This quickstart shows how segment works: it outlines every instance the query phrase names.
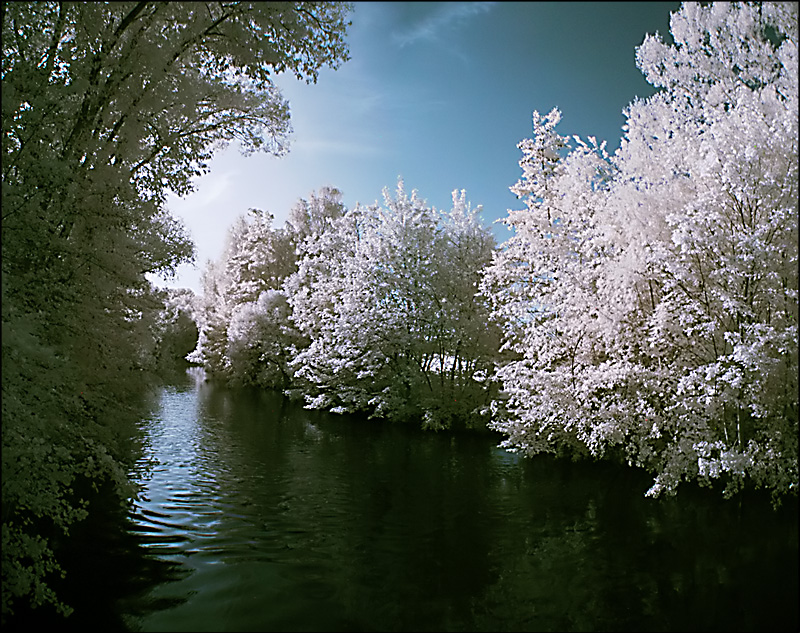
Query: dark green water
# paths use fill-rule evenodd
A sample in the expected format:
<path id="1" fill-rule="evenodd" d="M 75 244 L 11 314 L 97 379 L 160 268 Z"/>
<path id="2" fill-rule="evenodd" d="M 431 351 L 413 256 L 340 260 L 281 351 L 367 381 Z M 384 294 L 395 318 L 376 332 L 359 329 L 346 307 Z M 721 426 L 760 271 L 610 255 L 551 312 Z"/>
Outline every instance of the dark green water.
<path id="1" fill-rule="evenodd" d="M 134 508 L 124 544 L 94 544 L 98 556 L 106 546 L 116 551 L 103 573 L 118 584 L 112 601 L 97 590 L 95 621 L 85 609 L 76 616 L 101 628 L 111 617 L 134 631 L 794 631 L 798 630 L 798 525 L 796 500 L 774 513 L 767 499 L 751 493 L 728 503 L 706 490 L 687 488 L 679 498 L 653 501 L 644 497 L 650 478 L 636 472 L 599 464 L 571 464 L 547 458 L 524 459 L 498 449 L 496 436 L 436 434 L 390 424 L 307 411 L 271 393 L 230 390 L 193 380 L 190 373 L 185 382 L 164 389 L 152 419 L 142 422 L 143 456 L 133 477 L 144 484 L 144 496 Z"/>

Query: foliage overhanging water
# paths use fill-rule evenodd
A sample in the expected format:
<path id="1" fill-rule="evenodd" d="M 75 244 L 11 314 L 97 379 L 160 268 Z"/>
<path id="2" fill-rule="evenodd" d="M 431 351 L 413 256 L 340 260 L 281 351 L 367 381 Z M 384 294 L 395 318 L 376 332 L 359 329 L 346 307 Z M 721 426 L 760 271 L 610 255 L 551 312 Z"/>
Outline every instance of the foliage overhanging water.
<path id="1" fill-rule="evenodd" d="M 135 537 L 136 565 L 129 552 L 115 572 L 128 577 L 128 596 L 115 602 L 116 616 L 130 629 L 147 631 L 436 630 L 797 630 L 798 554 L 796 501 L 774 513 L 767 498 L 749 494 L 727 503 L 707 491 L 688 488 L 676 499 L 650 500 L 642 496 L 650 481 L 646 475 L 605 465 L 564 463 L 548 458 L 524 459 L 497 448 L 497 437 L 471 434 L 426 433 L 407 427 L 307 411 L 273 393 L 222 388 L 193 378 L 191 372 L 185 381 L 164 389 L 155 415 L 141 426 L 143 453 L 133 475 L 145 488 L 131 515 L 128 536 Z M 75 615 L 99 626 L 106 615 L 101 608 L 94 615 Z"/>

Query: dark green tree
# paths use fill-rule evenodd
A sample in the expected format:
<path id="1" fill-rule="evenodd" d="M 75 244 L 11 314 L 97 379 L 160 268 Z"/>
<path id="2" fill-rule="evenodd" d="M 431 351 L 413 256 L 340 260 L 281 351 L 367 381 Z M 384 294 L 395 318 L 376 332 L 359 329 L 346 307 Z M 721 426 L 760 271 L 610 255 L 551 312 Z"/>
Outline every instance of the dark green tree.
<path id="1" fill-rule="evenodd" d="M 142 393 L 146 350 L 152 350 L 152 318 L 158 307 L 145 274 L 169 274 L 194 255 L 186 231 L 165 209 L 166 193 L 187 194 L 215 151 L 235 140 L 245 153 L 260 151 L 278 154 L 286 152 L 290 109 L 271 79 L 283 71 L 313 82 L 322 66 L 336 67 L 348 57 L 345 41 L 347 4 L 305 2 L 10 2 L 2 4 L 2 390 L 2 529 L 3 619 L 21 602 L 54 604 L 68 613 L 46 582 L 59 569 L 49 541 L 87 513 L 77 486 L 83 480 L 114 479 L 124 499 L 125 472 L 116 443 L 122 419 L 135 416 L 137 399 Z"/>

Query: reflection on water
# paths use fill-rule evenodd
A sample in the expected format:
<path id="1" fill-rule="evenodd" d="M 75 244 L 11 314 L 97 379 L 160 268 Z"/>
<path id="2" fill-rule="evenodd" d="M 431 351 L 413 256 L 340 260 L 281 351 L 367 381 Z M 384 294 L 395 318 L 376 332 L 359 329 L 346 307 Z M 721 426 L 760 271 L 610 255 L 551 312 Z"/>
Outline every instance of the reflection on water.
<path id="1" fill-rule="evenodd" d="M 125 603 L 127 625 L 147 631 L 436 630 L 797 630 L 797 504 L 774 515 L 760 497 L 726 504 L 700 491 L 689 490 L 681 500 L 651 501 L 642 497 L 650 482 L 642 475 L 601 465 L 560 463 L 548 458 L 526 460 L 496 448 L 497 437 L 423 433 L 406 427 L 306 411 L 275 394 L 214 387 L 192 372 L 185 382 L 164 389 L 156 415 L 141 424 L 143 453 L 133 473 L 144 489 L 132 513 L 132 533 L 155 559 L 176 564 L 181 573 Z"/>

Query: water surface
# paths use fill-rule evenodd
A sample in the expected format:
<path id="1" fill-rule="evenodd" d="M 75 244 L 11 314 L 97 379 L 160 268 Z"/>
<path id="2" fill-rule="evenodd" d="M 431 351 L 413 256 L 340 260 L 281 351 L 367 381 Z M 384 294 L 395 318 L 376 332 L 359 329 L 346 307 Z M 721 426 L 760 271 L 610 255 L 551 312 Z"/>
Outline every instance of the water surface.
<path id="1" fill-rule="evenodd" d="M 143 453 L 132 475 L 143 484 L 143 495 L 132 511 L 129 530 L 150 560 L 169 566 L 169 576 L 143 574 L 138 592 L 117 604 L 122 620 L 134 631 L 695 631 L 798 630 L 798 555 L 796 502 L 774 513 L 767 499 L 751 493 L 727 503 L 704 489 L 688 488 L 677 498 L 654 501 L 643 497 L 651 481 L 642 473 L 601 464 L 575 464 L 547 458 L 524 459 L 497 448 L 498 436 L 433 433 L 387 423 L 307 411 L 276 394 L 215 386 L 190 373 L 184 381 L 163 389 L 154 415 L 140 426 Z"/>

